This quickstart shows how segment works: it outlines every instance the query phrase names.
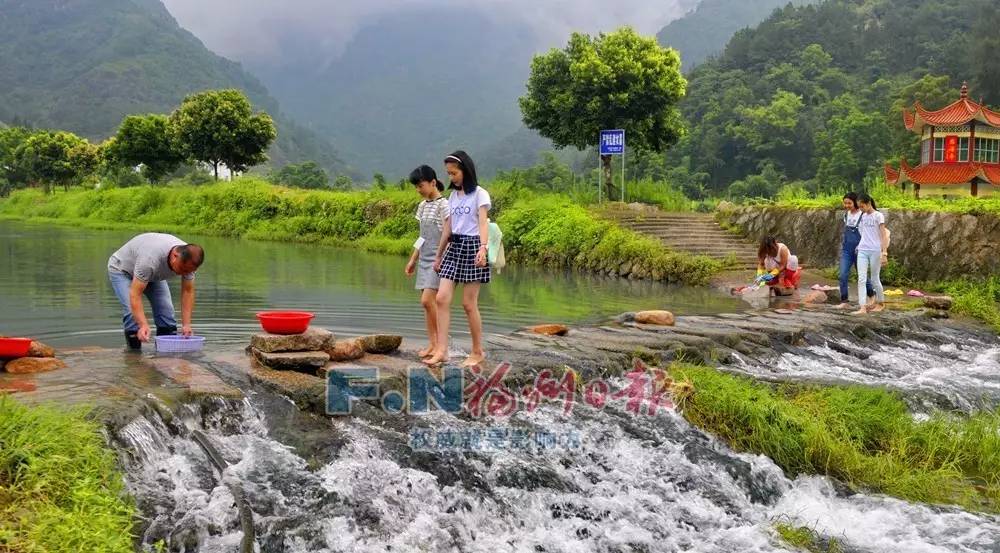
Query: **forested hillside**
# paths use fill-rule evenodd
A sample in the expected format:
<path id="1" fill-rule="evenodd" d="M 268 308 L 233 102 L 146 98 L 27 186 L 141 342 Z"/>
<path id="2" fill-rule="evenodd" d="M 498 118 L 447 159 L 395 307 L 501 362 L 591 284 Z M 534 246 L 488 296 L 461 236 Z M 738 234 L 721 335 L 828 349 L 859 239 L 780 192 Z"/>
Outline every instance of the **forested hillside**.
<path id="1" fill-rule="evenodd" d="M 329 142 L 282 116 L 277 102 L 259 81 L 242 69 L 240 65 L 209 52 L 199 40 L 179 26 L 158 0 L 0 0 L 0 120 L 37 127 L 66 129 L 97 141 L 113 134 L 125 115 L 140 113 L 166 113 L 175 108 L 188 93 L 215 88 L 239 88 L 248 95 L 257 107 L 274 115 L 279 127 L 278 139 L 271 151 L 272 163 L 281 164 L 291 161 L 315 160 L 335 173 L 348 171 Z"/>
<path id="2" fill-rule="evenodd" d="M 688 189 L 722 192 L 732 185 L 734 195 L 770 195 L 785 182 L 798 181 L 813 189 L 835 189 L 854 186 L 870 175 L 878 175 L 884 162 L 905 155 L 913 159 L 917 154 L 917 139 L 904 131 L 899 110 L 917 100 L 934 109 L 955 100 L 962 82 L 969 81 L 974 98 L 983 97 L 987 103 L 1000 103 L 1000 56 L 996 56 L 1000 15 L 993 0 L 828 0 L 817 5 L 785 7 L 757 27 L 736 33 L 721 56 L 700 66 L 689 75 L 689 90 L 681 106 L 689 128 L 688 136 L 665 156 L 671 175 Z"/>

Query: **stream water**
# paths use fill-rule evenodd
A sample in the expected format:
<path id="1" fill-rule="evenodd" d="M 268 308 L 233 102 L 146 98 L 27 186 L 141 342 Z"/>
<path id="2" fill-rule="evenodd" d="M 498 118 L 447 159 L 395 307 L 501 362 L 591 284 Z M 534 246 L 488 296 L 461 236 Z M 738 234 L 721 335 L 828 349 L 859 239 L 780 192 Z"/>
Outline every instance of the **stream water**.
<path id="1" fill-rule="evenodd" d="M 266 307 L 307 307 L 318 313 L 317 323 L 344 334 L 393 329 L 411 338 L 419 335 L 419 312 L 399 259 L 308 247 L 205 239 L 209 264 L 199 277 L 199 306 L 195 329 L 209 337 L 209 350 L 191 360 L 245 394 L 241 399 L 206 396 L 192 401 L 169 382 L 153 356 L 121 353 L 116 306 L 102 271 L 107 256 L 128 234 L 91 232 L 0 223 L 0 333 L 32 335 L 63 347 L 93 345 L 114 348 L 70 354 L 70 369 L 38 375 L 38 400 L 99 403 L 109 406 L 109 437 L 118 452 L 142 516 L 141 548 L 152 552 L 160 542 L 171 552 L 216 553 L 239 551 L 243 537 L 236 497 L 243 496 L 253 511 L 255 551 L 271 553 L 378 551 L 533 552 L 786 551 L 772 529 L 777 521 L 807 527 L 857 552 L 1000 552 L 1000 520 L 947 507 L 917 505 L 885 497 L 851 493 L 821 476 L 790 479 L 766 457 L 737 453 L 689 425 L 672 408 L 639 417 L 615 402 L 600 410 L 579 404 L 570 415 L 551 404 L 498 421 L 437 413 L 412 417 L 392 416 L 360 402 L 353 416 L 330 419 L 300 411 L 290 400 L 253 385 L 235 360 L 253 326 L 252 311 Z M 1000 349 L 995 339 L 944 328 L 930 336 L 880 345 L 862 357 L 844 353 L 845 345 L 815 344 L 781 353 L 767 363 L 746 359 L 735 369 L 762 376 L 892 385 L 905 391 L 937 390 L 964 409 L 1000 404 Z M 738 310 L 745 307 L 713 292 L 522 269 L 505 272 L 484 299 L 486 320 L 494 332 L 547 320 L 581 322 L 636 308 L 663 307 L 685 314 Z M 461 450 L 411 447 L 415 432 L 492 437 Z M 229 466 L 219 472 L 194 437 L 200 431 L 210 439 Z M 538 439 L 542 434 L 566 437 L 555 443 Z"/>

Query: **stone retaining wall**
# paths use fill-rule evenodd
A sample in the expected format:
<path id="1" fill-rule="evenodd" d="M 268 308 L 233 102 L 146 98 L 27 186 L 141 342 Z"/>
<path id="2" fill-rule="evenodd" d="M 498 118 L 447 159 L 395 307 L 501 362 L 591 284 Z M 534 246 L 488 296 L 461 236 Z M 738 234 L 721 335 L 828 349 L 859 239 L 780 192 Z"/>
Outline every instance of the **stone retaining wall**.
<path id="1" fill-rule="evenodd" d="M 900 264 L 910 276 L 919 279 L 933 280 L 968 275 L 985 276 L 1000 273 L 1000 217 L 990 214 L 975 215 L 897 210 L 885 210 L 887 226 L 892 232 L 890 258 Z M 839 264 L 843 211 L 828 209 L 797 209 L 755 206 L 724 208 L 718 212 L 719 221 L 737 227 L 748 237 L 756 239 L 766 234 L 772 234 L 788 245 L 806 267 L 815 268 L 834 266 Z"/>

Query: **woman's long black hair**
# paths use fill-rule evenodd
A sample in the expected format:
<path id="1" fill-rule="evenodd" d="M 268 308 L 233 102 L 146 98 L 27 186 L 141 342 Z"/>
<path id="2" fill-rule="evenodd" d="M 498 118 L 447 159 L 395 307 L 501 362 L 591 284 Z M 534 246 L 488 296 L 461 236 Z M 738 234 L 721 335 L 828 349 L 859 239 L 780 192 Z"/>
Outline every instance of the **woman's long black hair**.
<path id="1" fill-rule="evenodd" d="M 874 199 L 867 193 L 861 193 L 858 198 L 858 202 L 870 204 L 874 210 L 878 209 Z"/>
<path id="2" fill-rule="evenodd" d="M 774 257 L 778 256 L 779 247 L 776 238 L 767 234 L 760 240 L 758 251 L 758 261 L 763 264 L 765 258 L 769 256 Z"/>
<path id="3" fill-rule="evenodd" d="M 456 163 L 463 172 L 462 188 L 465 194 L 470 194 L 476 191 L 478 183 L 475 166 L 473 161 L 469 155 L 463 150 L 457 150 L 445 158 L 444 163 Z M 457 188 L 452 182 L 451 188 Z"/>
<path id="4" fill-rule="evenodd" d="M 842 199 L 851 200 L 855 208 L 858 208 L 858 200 L 859 198 L 857 192 L 849 192 L 844 195 Z"/>
<path id="5" fill-rule="evenodd" d="M 421 165 L 412 171 L 409 175 L 409 180 L 411 184 L 415 186 L 425 181 L 434 182 L 438 191 L 444 191 L 444 184 L 438 179 L 435 170 L 427 165 Z"/>

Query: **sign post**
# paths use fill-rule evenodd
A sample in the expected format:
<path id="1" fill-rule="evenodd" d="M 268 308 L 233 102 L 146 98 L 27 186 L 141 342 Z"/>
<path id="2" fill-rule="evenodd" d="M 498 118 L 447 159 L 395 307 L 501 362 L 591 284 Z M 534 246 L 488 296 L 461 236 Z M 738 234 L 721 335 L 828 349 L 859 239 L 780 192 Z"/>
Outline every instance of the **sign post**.
<path id="1" fill-rule="evenodd" d="M 625 201 L 625 129 L 613 129 L 611 130 L 601 130 L 599 144 L 599 158 L 608 155 L 620 155 L 622 159 L 622 201 Z M 603 187 L 602 178 L 599 182 L 599 187 Z M 599 188 L 599 201 L 601 197 L 601 193 Z M 603 170 L 599 171 L 603 178 Z"/>

